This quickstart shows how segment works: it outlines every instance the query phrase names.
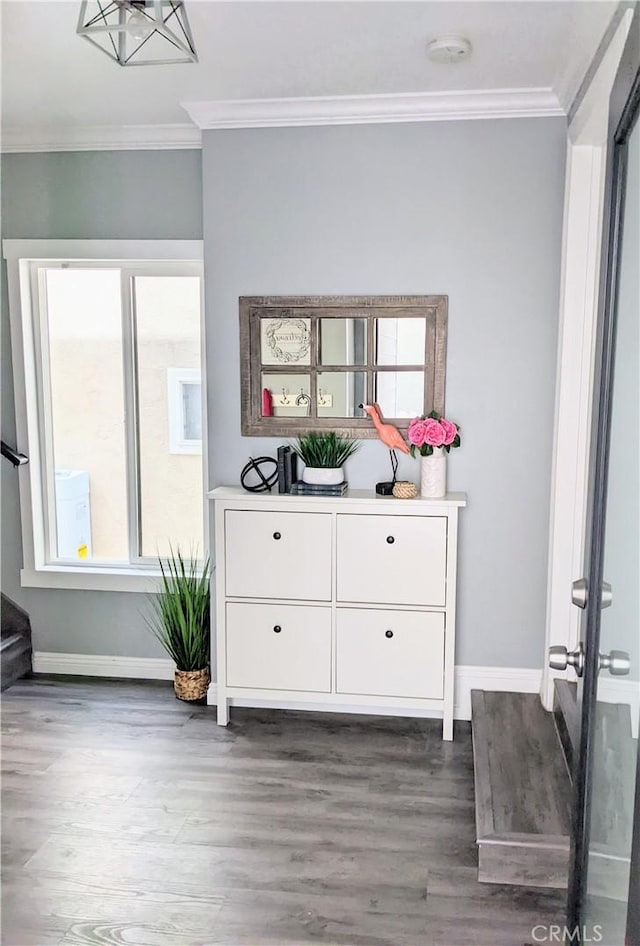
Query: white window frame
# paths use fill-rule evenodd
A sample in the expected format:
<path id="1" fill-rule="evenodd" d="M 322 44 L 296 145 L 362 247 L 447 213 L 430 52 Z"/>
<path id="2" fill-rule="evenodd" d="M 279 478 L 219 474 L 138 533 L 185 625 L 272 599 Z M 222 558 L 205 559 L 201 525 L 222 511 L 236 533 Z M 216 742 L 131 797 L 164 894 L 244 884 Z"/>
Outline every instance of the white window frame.
<path id="1" fill-rule="evenodd" d="M 202 377 L 200 369 L 180 368 L 168 368 L 167 373 L 169 443 L 169 453 L 176 455 L 196 455 L 202 453 L 202 439 L 187 439 L 184 435 L 186 419 L 184 409 L 183 388 L 184 384 L 201 385 Z"/>
<path id="2" fill-rule="evenodd" d="M 38 379 L 40 364 L 40 312 L 34 310 L 33 276 L 37 266 L 70 263 L 80 266 L 100 261 L 139 271 L 138 275 L 166 271 L 166 263 L 185 264 L 180 268 L 201 277 L 201 380 L 203 421 L 202 460 L 202 490 L 205 497 L 208 483 L 207 447 L 203 248 L 202 241 L 34 240 L 3 240 L 3 253 L 7 266 L 16 419 L 17 449 L 29 457 L 29 463 L 18 469 L 23 552 L 22 586 L 91 590 L 145 592 L 154 590 L 159 573 L 157 563 L 141 558 L 129 563 L 50 562 L 48 552 L 50 546 L 47 530 L 51 514 L 51 490 L 47 488 L 45 451 L 48 438 L 44 438 L 41 422 L 43 416 Z M 129 440 L 136 432 L 132 424 L 127 434 L 128 485 L 138 480 L 135 462 L 136 453 Z M 133 374 L 125 372 L 125 404 L 128 411 L 134 408 Z M 135 547 L 132 532 L 138 529 L 138 522 L 132 515 L 132 507 L 137 501 L 129 487 L 130 549 Z M 203 527 L 204 555 L 208 555 L 209 539 L 207 503 L 203 501 Z M 125 351 L 125 357 L 131 357 L 131 351 Z"/>

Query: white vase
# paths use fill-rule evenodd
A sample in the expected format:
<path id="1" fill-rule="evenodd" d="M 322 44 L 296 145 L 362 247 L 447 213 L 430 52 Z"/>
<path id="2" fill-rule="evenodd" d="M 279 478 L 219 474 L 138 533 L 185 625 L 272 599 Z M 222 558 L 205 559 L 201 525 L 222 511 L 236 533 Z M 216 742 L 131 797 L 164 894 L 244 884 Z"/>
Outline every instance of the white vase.
<path id="1" fill-rule="evenodd" d="M 343 468 L 316 468 L 305 466 L 302 475 L 303 482 L 315 485 L 335 485 L 344 482 Z"/>
<path id="2" fill-rule="evenodd" d="M 432 455 L 421 457 L 421 496 L 428 498 L 440 498 L 445 496 L 446 492 L 446 454 L 442 447 L 434 447 Z"/>

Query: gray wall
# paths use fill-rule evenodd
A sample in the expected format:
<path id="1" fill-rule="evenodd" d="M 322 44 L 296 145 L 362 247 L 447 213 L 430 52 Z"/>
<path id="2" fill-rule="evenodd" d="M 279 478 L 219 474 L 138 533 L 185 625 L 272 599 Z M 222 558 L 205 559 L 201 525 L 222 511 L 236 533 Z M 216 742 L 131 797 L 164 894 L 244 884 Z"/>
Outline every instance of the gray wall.
<path id="1" fill-rule="evenodd" d="M 256 294 L 373 293 L 444 293 L 449 295 L 449 340 L 447 378 L 447 414 L 463 426 L 463 446 L 449 458 L 449 487 L 469 492 L 469 506 L 461 515 L 458 663 L 541 668 L 543 659 L 549 505 L 565 153 L 565 124 L 562 118 L 207 132 L 204 137 L 203 174 L 211 483 L 235 483 L 249 453 L 273 453 L 277 441 L 241 438 L 238 365 L 238 296 Z M 388 453 L 379 443 L 367 441 L 347 469 L 352 486 L 372 488 L 377 480 L 389 478 Z M 400 475 L 416 479 L 417 462 L 403 458 Z"/>
<path id="2" fill-rule="evenodd" d="M 447 293 L 450 299 L 447 411 L 463 428 L 463 448 L 450 456 L 449 485 L 469 492 L 469 507 L 461 514 L 459 664 L 541 667 L 544 635 L 547 543 L 565 143 L 563 120 L 532 120 L 206 132 L 201 165 L 199 152 L 129 152 L 5 156 L 2 171 L 3 236 L 14 238 L 201 238 L 204 206 L 211 482 L 234 483 L 250 451 L 274 451 L 275 443 L 239 435 L 238 296 L 245 294 L 326 293 Z M 2 589 L 31 612 L 37 650 L 136 655 L 160 654 L 142 622 L 140 595 L 19 589 L 20 538 L 15 475 L 5 462 L 2 466 Z M 347 469 L 352 485 L 368 487 L 388 475 L 388 455 L 380 444 L 367 441 Z M 2 338 L 2 438 L 12 441 L 14 428 L 7 307 L 3 289 Z M 418 463 L 403 459 L 400 474 L 417 479 Z"/>
<path id="3" fill-rule="evenodd" d="M 611 443 L 605 541 L 604 578 L 613 586 L 613 607 L 602 612 L 601 641 L 600 648 L 603 653 L 613 649 L 626 650 L 632 658 L 631 679 L 640 680 L 640 591 L 638 580 L 640 569 L 640 257 L 638 250 L 640 243 L 640 124 L 636 124 L 629 143 L 628 168 L 618 301 L 617 329 L 611 423 Z"/>
<path id="4" fill-rule="evenodd" d="M 5 155 L 2 159 L 2 238 L 115 239 L 202 239 L 201 151 L 182 151 L 33 154 Z M 0 465 L 2 480 L 2 590 L 30 612 L 36 650 L 138 656 L 160 656 L 162 652 L 143 623 L 144 596 L 137 594 L 21 589 L 19 575 L 22 556 L 16 472 L 4 460 Z M 6 278 L 3 265 L 2 282 L 2 440 L 15 442 L 15 425 Z"/>

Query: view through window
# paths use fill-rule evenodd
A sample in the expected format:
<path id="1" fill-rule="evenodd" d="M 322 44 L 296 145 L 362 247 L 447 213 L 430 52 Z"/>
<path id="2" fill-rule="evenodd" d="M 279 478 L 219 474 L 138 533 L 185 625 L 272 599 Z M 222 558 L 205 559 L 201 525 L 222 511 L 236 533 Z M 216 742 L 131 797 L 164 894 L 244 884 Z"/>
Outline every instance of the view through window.
<path id="1" fill-rule="evenodd" d="M 120 564 L 143 562 L 176 549 L 203 554 L 203 507 L 200 297 L 202 281 L 191 265 L 169 263 L 140 266 L 107 263 L 86 265 L 62 264 L 38 266 L 42 363 L 41 424 L 45 450 L 49 556 L 52 561 Z M 177 407 L 172 401 L 175 377 L 179 379 Z"/>

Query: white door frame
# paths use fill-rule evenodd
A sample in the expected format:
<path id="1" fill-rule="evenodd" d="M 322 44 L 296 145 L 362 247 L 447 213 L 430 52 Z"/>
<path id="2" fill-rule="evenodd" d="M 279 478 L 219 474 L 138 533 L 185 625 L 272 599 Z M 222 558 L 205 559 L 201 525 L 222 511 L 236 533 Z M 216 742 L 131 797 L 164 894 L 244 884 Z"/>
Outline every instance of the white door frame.
<path id="1" fill-rule="evenodd" d="M 572 650 L 578 644 L 581 612 L 571 604 L 571 582 L 582 576 L 584 552 L 595 345 L 599 290 L 610 93 L 633 16 L 633 9 L 624 13 L 586 92 L 568 127 L 568 133 L 556 387 L 553 464 L 550 503 L 550 524 L 546 620 L 541 699 L 545 708 L 552 709 L 555 677 L 573 677 L 573 671 L 558 672 L 548 669 L 548 647 L 561 644 Z"/>

